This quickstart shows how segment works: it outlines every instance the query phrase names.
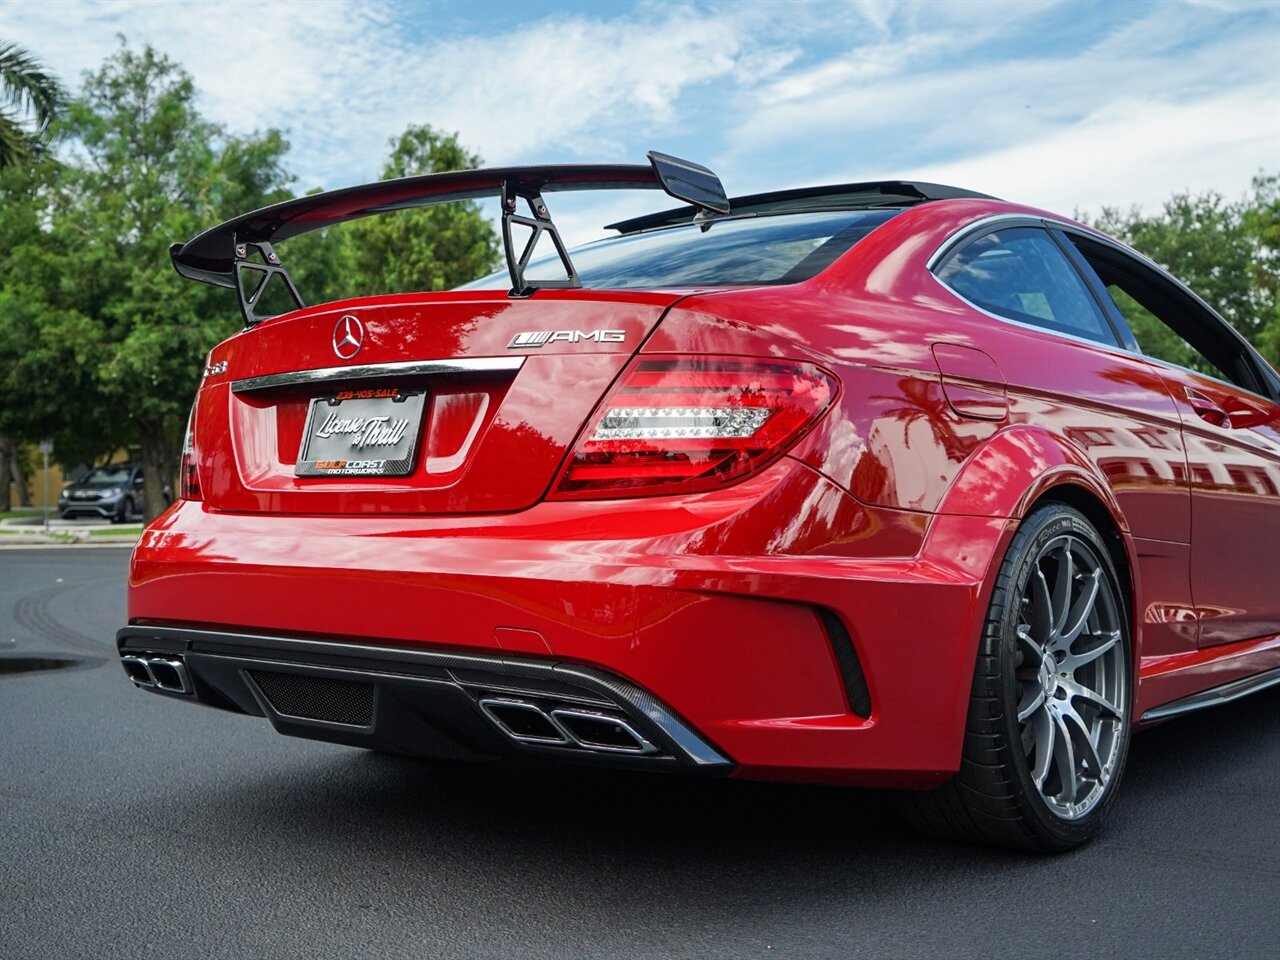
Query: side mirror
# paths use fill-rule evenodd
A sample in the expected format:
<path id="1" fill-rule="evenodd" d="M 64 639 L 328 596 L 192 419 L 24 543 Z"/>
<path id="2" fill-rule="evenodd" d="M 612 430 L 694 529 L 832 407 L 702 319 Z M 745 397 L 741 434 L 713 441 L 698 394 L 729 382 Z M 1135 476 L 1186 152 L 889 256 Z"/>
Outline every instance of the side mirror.
<path id="1" fill-rule="evenodd" d="M 142 489 L 144 485 L 144 477 L 140 475 L 134 478 L 133 485 L 135 489 Z"/>

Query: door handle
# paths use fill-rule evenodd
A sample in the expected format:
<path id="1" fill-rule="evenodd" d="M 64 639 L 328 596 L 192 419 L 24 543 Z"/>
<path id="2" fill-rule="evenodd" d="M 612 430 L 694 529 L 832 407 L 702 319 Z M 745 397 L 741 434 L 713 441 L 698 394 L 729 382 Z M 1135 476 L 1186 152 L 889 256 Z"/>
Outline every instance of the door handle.
<path id="1" fill-rule="evenodd" d="M 1202 419 L 1215 426 L 1228 428 L 1232 426 L 1230 416 L 1225 410 L 1209 398 L 1190 388 L 1186 388 L 1187 399 L 1194 412 Z"/>

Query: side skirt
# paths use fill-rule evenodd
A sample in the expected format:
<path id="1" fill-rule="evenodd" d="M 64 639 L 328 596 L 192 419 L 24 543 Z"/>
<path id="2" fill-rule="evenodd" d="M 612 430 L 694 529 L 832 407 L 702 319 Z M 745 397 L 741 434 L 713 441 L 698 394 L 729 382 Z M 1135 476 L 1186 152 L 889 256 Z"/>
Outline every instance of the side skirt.
<path id="1" fill-rule="evenodd" d="M 1265 688 L 1269 683 L 1260 680 L 1280 669 L 1280 635 L 1272 635 L 1234 643 L 1208 646 L 1172 655 L 1141 657 L 1135 716 L 1138 722 L 1145 722 L 1219 703 Z M 1226 700 L 1218 695 L 1218 691 L 1226 691 Z M 1176 705 L 1190 704 L 1173 711 Z"/>
<path id="2" fill-rule="evenodd" d="M 1280 686 L 1280 667 L 1264 673 L 1241 679 L 1191 695 L 1147 711 L 1141 717 L 1141 722 L 1147 722 L 1165 719 L 1230 702 L 1251 694 L 1276 686 Z"/>

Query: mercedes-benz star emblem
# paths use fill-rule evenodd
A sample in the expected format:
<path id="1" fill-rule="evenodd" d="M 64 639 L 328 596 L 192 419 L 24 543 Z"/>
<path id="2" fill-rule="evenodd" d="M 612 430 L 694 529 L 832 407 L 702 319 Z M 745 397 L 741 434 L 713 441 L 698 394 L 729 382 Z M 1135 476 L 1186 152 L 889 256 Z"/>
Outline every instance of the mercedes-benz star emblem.
<path id="1" fill-rule="evenodd" d="M 345 360 L 353 358 L 360 350 L 363 344 L 364 336 L 364 329 L 362 324 L 356 317 L 349 315 L 343 315 L 334 327 L 332 339 L 333 349 L 338 357 Z"/>

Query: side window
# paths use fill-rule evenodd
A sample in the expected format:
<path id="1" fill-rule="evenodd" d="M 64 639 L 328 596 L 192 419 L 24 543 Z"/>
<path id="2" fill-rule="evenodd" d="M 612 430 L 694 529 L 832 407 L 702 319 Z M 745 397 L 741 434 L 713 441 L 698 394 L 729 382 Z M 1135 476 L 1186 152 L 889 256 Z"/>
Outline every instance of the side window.
<path id="1" fill-rule="evenodd" d="M 1049 233 L 1036 227 L 1015 227 L 986 234 L 956 251 L 936 272 L 938 279 L 974 305 L 1008 319 L 1116 346 L 1119 341 L 1076 269 Z"/>
<path id="2" fill-rule="evenodd" d="M 1140 350 L 1145 355 L 1255 391 L 1259 389 L 1244 348 L 1222 323 L 1176 285 L 1130 255 L 1072 233 L 1067 236 L 1085 258 L 1133 334 Z"/>
<path id="3" fill-rule="evenodd" d="M 1145 355 L 1225 380 L 1229 379 L 1225 372 L 1221 370 L 1169 325 L 1163 321 L 1120 283 L 1114 280 L 1106 285 L 1107 292 L 1132 331 L 1140 349 Z M 1140 288 L 1132 288 L 1140 295 Z"/>

